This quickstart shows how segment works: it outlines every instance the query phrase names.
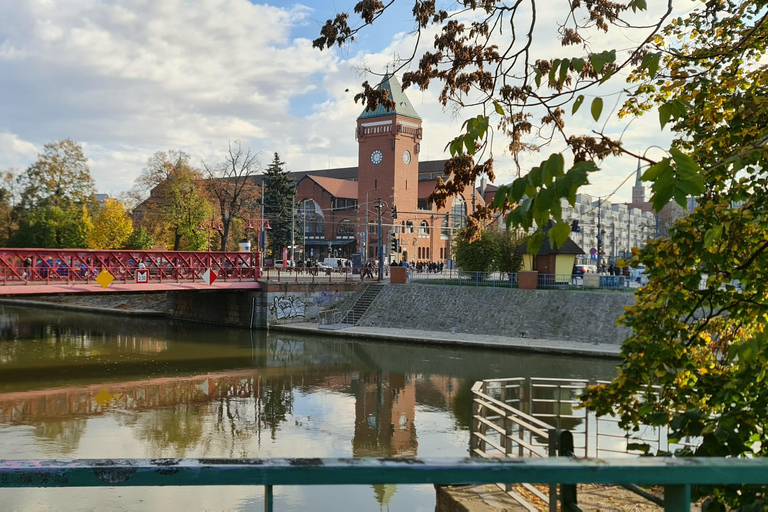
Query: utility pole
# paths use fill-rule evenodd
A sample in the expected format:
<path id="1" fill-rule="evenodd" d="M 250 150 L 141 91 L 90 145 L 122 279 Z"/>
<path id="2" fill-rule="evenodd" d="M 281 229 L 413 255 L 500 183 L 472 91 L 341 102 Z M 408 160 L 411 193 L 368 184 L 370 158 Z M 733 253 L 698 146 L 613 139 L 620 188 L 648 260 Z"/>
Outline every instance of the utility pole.
<path id="1" fill-rule="evenodd" d="M 259 236 L 259 244 L 260 252 L 264 255 L 266 248 L 266 237 L 264 227 L 265 201 L 264 177 L 262 174 L 261 187 L 261 193 L 260 197 L 261 207 L 260 221 Z M 262 262 L 264 257 L 262 256 Z"/>
<path id="2" fill-rule="evenodd" d="M 601 199 L 602 198 L 598 197 L 598 202 L 597 235 L 597 265 L 598 272 L 599 274 L 602 260 L 602 243 L 603 239 L 602 236 L 601 213 Z"/>
<path id="3" fill-rule="evenodd" d="M 365 235 L 363 247 L 363 261 L 367 262 L 369 257 L 368 254 L 368 249 L 369 243 L 368 239 L 370 235 L 369 230 L 369 202 L 368 204 L 369 197 L 369 193 L 367 190 L 366 194 L 365 209 L 365 225 L 364 229 Z"/>
<path id="4" fill-rule="evenodd" d="M 375 206 L 377 210 L 378 225 L 377 232 L 377 251 L 379 270 L 378 277 L 378 281 L 381 281 L 381 277 L 384 269 L 384 250 L 382 242 L 383 242 L 382 213 L 382 202 L 381 198 L 378 198 L 375 203 Z"/>
<path id="5" fill-rule="evenodd" d="M 295 264 L 295 209 L 296 191 L 294 187 L 294 194 L 292 199 L 291 214 L 291 266 L 293 267 Z"/>

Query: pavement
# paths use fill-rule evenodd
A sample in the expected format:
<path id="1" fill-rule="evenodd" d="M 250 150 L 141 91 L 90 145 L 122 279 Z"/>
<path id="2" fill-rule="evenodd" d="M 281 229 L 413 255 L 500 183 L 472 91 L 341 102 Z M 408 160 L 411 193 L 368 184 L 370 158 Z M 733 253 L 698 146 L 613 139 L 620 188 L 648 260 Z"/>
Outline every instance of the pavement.
<path id="1" fill-rule="evenodd" d="M 270 325 L 269 330 L 309 333 L 319 335 L 349 337 L 402 342 L 413 342 L 430 344 L 499 349 L 513 349 L 530 352 L 557 353 L 598 357 L 619 358 L 621 345 L 595 344 L 562 340 L 538 339 L 478 334 L 426 331 L 410 329 L 357 326 L 326 328 L 320 329 L 317 323 L 304 322 L 278 325 Z"/>

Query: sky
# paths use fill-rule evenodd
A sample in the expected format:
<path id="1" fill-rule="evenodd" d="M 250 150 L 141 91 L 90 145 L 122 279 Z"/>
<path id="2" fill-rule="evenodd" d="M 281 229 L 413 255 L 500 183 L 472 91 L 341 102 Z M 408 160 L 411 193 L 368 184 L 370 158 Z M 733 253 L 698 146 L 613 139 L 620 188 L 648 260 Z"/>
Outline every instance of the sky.
<path id="1" fill-rule="evenodd" d="M 264 168 L 277 152 L 291 172 L 357 165 L 355 122 L 363 107 L 352 100 L 362 81 L 378 79 L 361 71 L 367 66 L 381 71 L 397 57 L 407 55 L 413 44 L 413 22 L 409 17 L 413 2 L 400 1 L 391 12 L 361 33 L 352 45 L 321 52 L 311 46 L 325 20 L 353 7 L 355 0 L 253 3 L 246 0 L 0 0 L 0 170 L 24 171 L 48 142 L 69 138 L 83 145 L 98 191 L 115 195 L 130 189 L 152 153 L 175 149 L 189 153 L 194 164 L 222 162 L 228 142 L 238 140 L 258 154 Z M 465 118 L 477 113 L 446 110 L 437 102 L 438 89 L 421 91 L 410 88 L 406 92 L 423 121 L 422 161 L 449 158 L 443 148 L 459 131 Z M 668 145 L 669 135 L 660 132 L 656 116 L 647 116 L 632 123 L 624 134 L 628 149 L 641 152 L 653 145 Z M 603 169 L 584 192 L 602 196 L 609 194 L 636 168 L 637 162 L 623 157 Z M 567 121 L 590 130 L 605 127 L 606 133 L 619 134 L 627 124 L 614 119 L 594 123 L 588 115 L 589 96 L 580 113 Z M 516 178 L 514 164 L 498 142 L 494 147 L 498 185 Z M 523 170 L 546 159 L 549 153 L 565 149 L 563 143 L 522 159 Z M 563 51 L 554 39 L 543 36 L 538 43 L 543 54 L 558 58 Z M 630 178 L 611 200 L 629 202 L 634 179 Z M 538 13 L 542 24 L 553 23 L 561 13 L 554 9 Z M 618 96 L 606 96 L 606 112 L 615 106 Z"/>

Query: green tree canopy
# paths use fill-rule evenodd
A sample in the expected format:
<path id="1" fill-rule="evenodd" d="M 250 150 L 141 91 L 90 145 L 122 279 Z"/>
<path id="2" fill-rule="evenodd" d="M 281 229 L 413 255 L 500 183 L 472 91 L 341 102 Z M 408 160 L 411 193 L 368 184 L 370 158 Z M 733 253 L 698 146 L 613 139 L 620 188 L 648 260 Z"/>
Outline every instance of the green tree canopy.
<path id="1" fill-rule="evenodd" d="M 91 204 L 94 200 L 95 187 L 86 158 L 80 145 L 69 139 L 49 143 L 44 146 L 44 152 L 39 154 L 37 161 L 24 171 L 17 179 L 20 186 L 20 207 L 25 210 L 53 206 L 57 206 L 65 209 L 75 205 Z"/>
<path id="2" fill-rule="evenodd" d="M 265 171 L 263 178 L 265 185 L 264 206 L 265 216 L 269 221 L 271 229 L 268 233 L 268 252 L 274 259 L 280 259 L 282 247 L 290 247 L 291 240 L 292 218 L 294 210 L 293 206 L 296 186 L 295 182 L 284 168 L 285 163 L 280 161 L 279 154 L 275 152 L 273 160 Z"/>
<path id="3" fill-rule="evenodd" d="M 211 205 L 208 201 L 202 173 L 190 165 L 188 155 L 182 151 L 156 152 L 148 161 L 147 165 L 137 180 L 132 193 L 135 197 L 148 197 L 136 208 L 142 217 L 141 224 L 155 240 L 163 242 L 175 250 L 205 250 L 213 240 L 212 230 L 213 210 Z"/>
<path id="4" fill-rule="evenodd" d="M 39 248 L 88 248 L 88 239 L 93 228 L 91 217 L 85 205 L 78 207 L 74 206 L 66 210 L 56 206 L 49 206 L 36 209 L 24 216 L 20 222 L 19 230 L 13 235 L 9 244 L 14 247 Z"/>

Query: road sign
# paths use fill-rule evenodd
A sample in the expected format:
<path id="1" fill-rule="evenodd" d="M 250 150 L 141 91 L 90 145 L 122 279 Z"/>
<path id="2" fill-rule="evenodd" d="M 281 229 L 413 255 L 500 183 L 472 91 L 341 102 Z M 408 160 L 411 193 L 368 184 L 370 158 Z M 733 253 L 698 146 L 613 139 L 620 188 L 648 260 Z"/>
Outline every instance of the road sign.
<path id="1" fill-rule="evenodd" d="M 217 274 L 213 270 L 209 268 L 203 273 L 202 278 L 206 284 L 210 286 L 214 283 L 217 278 Z"/>
<path id="2" fill-rule="evenodd" d="M 590 254 L 593 255 L 597 254 L 597 249 L 595 248 L 591 248 L 590 250 Z"/>
<path id="3" fill-rule="evenodd" d="M 108 288 L 114 280 L 114 276 L 108 271 L 104 268 L 95 279 L 104 289 Z"/>
<path id="4" fill-rule="evenodd" d="M 135 279 L 137 284 L 144 284 L 148 283 L 149 278 L 148 269 L 137 269 Z"/>

